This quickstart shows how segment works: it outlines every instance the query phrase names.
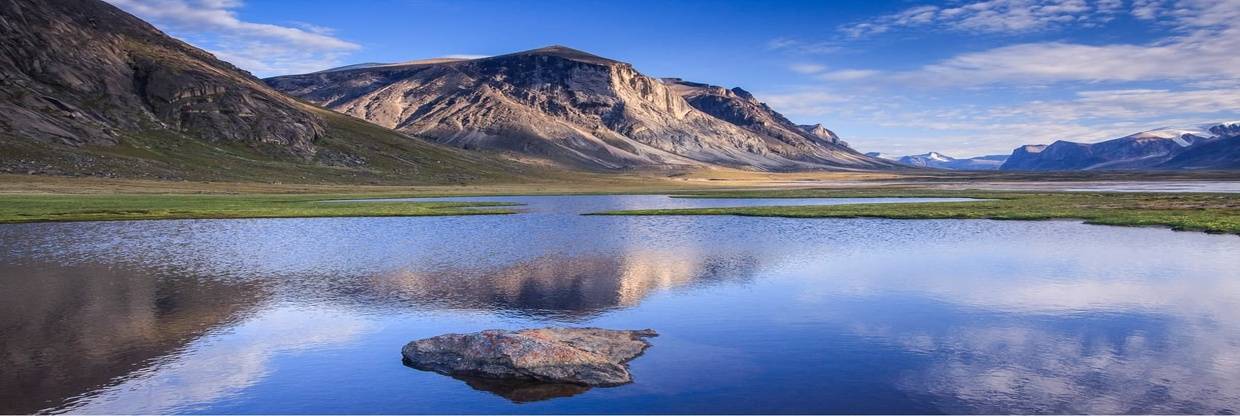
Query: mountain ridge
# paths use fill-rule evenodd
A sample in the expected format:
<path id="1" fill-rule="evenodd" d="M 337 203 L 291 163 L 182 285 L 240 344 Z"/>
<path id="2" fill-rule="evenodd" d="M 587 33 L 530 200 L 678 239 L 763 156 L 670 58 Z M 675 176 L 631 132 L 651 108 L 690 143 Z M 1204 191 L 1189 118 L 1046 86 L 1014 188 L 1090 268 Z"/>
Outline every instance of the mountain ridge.
<path id="1" fill-rule="evenodd" d="M 1016 148 L 1000 170 L 1051 171 L 1088 170 L 1154 170 L 1195 169 L 1199 170 L 1240 168 L 1240 122 L 1233 121 L 1186 127 L 1163 127 L 1131 134 L 1114 139 L 1093 143 L 1084 143 L 1065 140 L 1058 140 L 1048 145 L 1026 145 Z"/>
<path id="2" fill-rule="evenodd" d="M 814 137 L 744 91 L 645 76 L 626 63 L 558 45 L 484 58 L 427 64 L 365 68 L 268 78 L 266 82 L 278 90 L 322 106 L 387 127 L 454 146 L 497 153 L 519 160 L 601 170 L 713 165 L 763 170 L 852 169 L 887 169 L 895 164 L 864 156 L 842 144 Z"/>
<path id="3" fill-rule="evenodd" d="M 987 155 L 968 158 L 955 158 L 936 152 L 932 151 L 924 154 L 901 156 L 891 156 L 876 152 L 867 153 L 867 155 L 888 159 L 905 166 L 924 168 L 952 170 L 968 170 L 975 171 L 998 170 L 1000 166 L 1006 159 L 1008 155 Z"/>

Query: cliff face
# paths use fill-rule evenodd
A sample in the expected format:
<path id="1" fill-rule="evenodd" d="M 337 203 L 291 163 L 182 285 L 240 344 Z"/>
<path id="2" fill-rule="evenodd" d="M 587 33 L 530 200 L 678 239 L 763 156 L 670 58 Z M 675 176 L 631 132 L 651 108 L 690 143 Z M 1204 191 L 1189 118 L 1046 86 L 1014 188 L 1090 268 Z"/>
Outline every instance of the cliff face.
<path id="1" fill-rule="evenodd" d="M 313 142 L 325 133 L 322 122 L 296 102 L 268 88 L 254 77 L 204 52 L 166 36 L 148 24 L 105 3 L 91 0 L 16 0 L 0 3 L 0 34 L 5 40 L 0 48 L 0 122 L 5 128 L 4 134 L 16 139 L 70 145 L 115 145 L 124 131 L 169 130 L 209 141 L 268 144 L 305 158 L 315 153 Z"/>
<path id="2" fill-rule="evenodd" d="M 398 130 L 464 148 L 493 150 L 518 158 L 582 167 L 609 169 L 654 166 L 724 165 L 768 170 L 807 169 L 831 167 L 858 168 L 882 167 L 886 165 L 839 145 L 814 139 L 752 98 L 739 105 L 734 94 L 721 100 L 695 94 L 693 88 L 644 76 L 628 64 L 557 46 L 482 59 L 459 61 L 422 61 L 272 78 L 267 83 L 280 90 L 340 112 Z M 757 106 L 779 117 L 778 125 L 764 129 L 748 107 Z"/>

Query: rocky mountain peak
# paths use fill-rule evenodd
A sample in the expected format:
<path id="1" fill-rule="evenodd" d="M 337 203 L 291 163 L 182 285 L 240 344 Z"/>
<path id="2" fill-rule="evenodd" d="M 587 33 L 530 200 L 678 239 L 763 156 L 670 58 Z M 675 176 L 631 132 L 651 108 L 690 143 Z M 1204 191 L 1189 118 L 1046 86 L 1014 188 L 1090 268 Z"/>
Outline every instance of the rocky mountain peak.
<path id="1" fill-rule="evenodd" d="M 757 100 L 752 94 L 745 90 L 739 87 L 735 87 L 731 89 L 731 92 L 735 94 L 739 97 L 743 99 L 750 100 Z"/>
<path id="2" fill-rule="evenodd" d="M 1219 123 L 1209 127 L 1208 130 L 1212 135 L 1223 137 L 1231 137 L 1240 136 L 1240 121 L 1227 122 Z"/>
<path id="3" fill-rule="evenodd" d="M 892 164 L 859 154 L 837 141 L 820 139 L 804 131 L 742 89 L 730 89 L 675 79 L 655 79 L 642 74 L 628 64 L 562 46 L 554 46 L 475 60 L 401 67 L 380 67 L 272 78 L 266 81 L 281 91 L 378 124 L 460 147 L 500 152 L 510 157 L 592 168 L 613 169 L 647 166 L 675 166 L 713 164 L 764 170 L 843 168 L 886 168 Z"/>
<path id="4" fill-rule="evenodd" d="M 540 56 L 553 57 L 594 64 L 605 65 L 623 64 L 622 62 L 601 57 L 587 52 L 560 45 L 551 45 L 545 47 L 498 56 L 493 58 L 499 58 L 515 56 Z"/>
<path id="5" fill-rule="evenodd" d="M 832 131 L 828 129 L 820 123 L 817 123 L 812 125 L 800 125 L 799 127 L 815 137 L 825 140 L 839 141 L 839 137 Z"/>

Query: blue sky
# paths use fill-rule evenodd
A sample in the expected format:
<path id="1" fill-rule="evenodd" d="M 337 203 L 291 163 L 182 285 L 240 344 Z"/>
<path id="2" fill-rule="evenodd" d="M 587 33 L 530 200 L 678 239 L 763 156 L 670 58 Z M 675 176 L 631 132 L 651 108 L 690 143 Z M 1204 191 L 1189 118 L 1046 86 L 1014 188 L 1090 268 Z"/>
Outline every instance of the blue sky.
<path id="1" fill-rule="evenodd" d="M 1240 119 L 1240 0 L 1021 0 L 749 2 L 697 1 L 447 1 L 107 0 L 174 35 L 262 77 L 311 71 L 360 62 L 393 62 L 441 56 L 486 56 L 560 44 L 631 63 L 642 73 L 745 88 L 796 122 L 826 124 L 859 149 L 901 155 L 937 151 L 954 156 L 1006 153 L 1018 145 L 1058 140 L 1097 141 L 1147 129 Z"/>

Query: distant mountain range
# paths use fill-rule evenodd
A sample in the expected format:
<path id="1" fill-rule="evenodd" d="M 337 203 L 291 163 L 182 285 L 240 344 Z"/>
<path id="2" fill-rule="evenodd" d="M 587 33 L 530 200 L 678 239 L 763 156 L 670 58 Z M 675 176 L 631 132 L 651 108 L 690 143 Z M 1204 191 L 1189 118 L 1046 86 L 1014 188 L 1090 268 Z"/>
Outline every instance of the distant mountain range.
<path id="1" fill-rule="evenodd" d="M 1234 121 L 1183 128 L 1163 128 L 1141 132 L 1119 138 L 1096 143 L 1081 143 L 1061 140 L 1048 145 L 1027 145 L 1017 148 L 1002 166 L 1001 170 L 1047 171 L 1095 170 L 1205 170 L 1240 169 L 1240 121 Z"/>
<path id="2" fill-rule="evenodd" d="M 893 156 L 871 151 L 867 155 L 894 161 L 902 165 L 913 167 L 929 168 L 951 170 L 968 170 L 972 171 L 991 170 L 996 170 L 1007 160 L 1008 155 L 991 155 L 968 158 L 954 158 L 935 152 L 931 152 L 919 155 L 899 156 Z"/>
<path id="3" fill-rule="evenodd" d="M 717 165 L 760 170 L 850 169 L 887 169 L 897 167 L 892 162 L 863 155 L 847 146 L 832 132 L 820 126 L 799 127 L 741 88 L 726 88 L 672 78 L 657 79 L 643 75 L 629 64 L 558 45 L 516 53 L 470 60 L 450 59 L 417 61 L 395 64 L 365 64 L 309 74 L 276 77 L 265 80 L 270 86 L 313 103 L 396 130 L 460 148 L 482 150 L 522 161 L 603 170 L 652 167 Z"/>

